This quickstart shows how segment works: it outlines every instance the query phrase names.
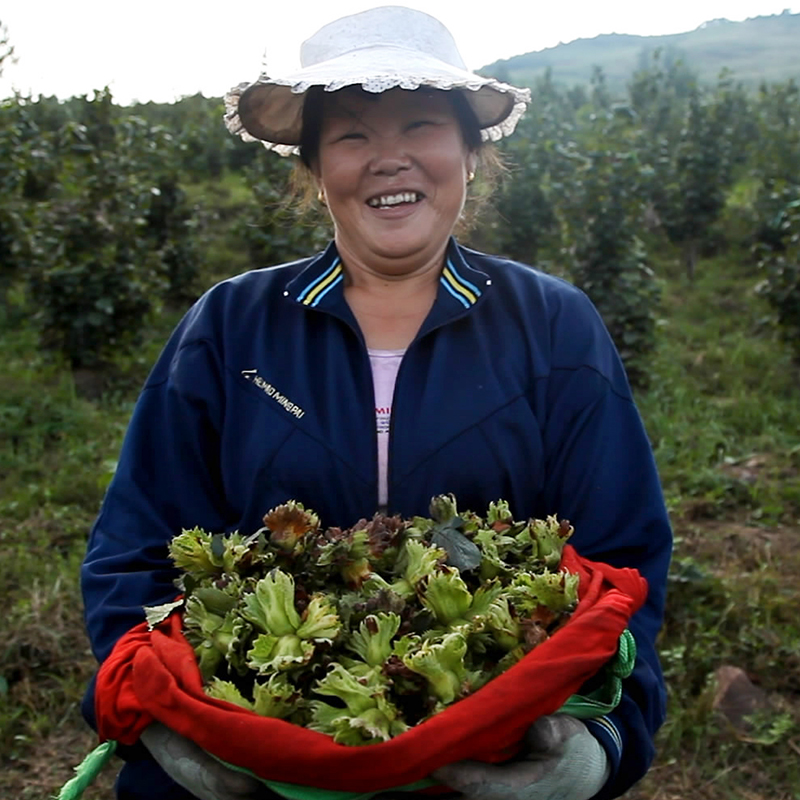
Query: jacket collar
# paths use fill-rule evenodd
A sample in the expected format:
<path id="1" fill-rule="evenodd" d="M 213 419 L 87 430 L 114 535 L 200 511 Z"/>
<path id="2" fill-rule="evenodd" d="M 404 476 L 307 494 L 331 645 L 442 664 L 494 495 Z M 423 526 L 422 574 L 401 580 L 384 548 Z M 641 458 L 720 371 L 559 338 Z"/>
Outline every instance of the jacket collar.
<path id="1" fill-rule="evenodd" d="M 440 277 L 437 298 L 420 331 L 420 335 L 467 313 L 479 303 L 492 283 L 487 274 L 473 267 L 467 262 L 464 251 L 451 236 L 448 245 L 444 264 Z M 327 312 L 344 319 L 352 326 L 357 327 L 343 294 L 345 274 L 343 265 L 334 242 L 332 240 L 327 248 L 312 260 L 300 273 L 287 283 L 285 294 L 304 307 Z"/>

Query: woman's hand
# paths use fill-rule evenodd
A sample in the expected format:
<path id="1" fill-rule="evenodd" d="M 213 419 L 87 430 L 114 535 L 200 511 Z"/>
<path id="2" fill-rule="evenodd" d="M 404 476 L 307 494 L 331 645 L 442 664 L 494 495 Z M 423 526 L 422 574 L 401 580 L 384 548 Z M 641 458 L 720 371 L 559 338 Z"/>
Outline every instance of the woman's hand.
<path id="1" fill-rule="evenodd" d="M 174 781 L 201 800 L 259 800 L 276 797 L 262 782 L 249 775 L 230 769 L 187 738 L 156 722 L 148 726 L 141 735 L 141 740 L 158 764 Z"/>
<path id="2" fill-rule="evenodd" d="M 599 792 L 608 778 L 610 770 L 605 751 L 583 722 L 568 715 L 541 716 L 526 733 L 524 754 L 520 760 L 497 765 L 473 761 L 456 762 L 434 771 L 433 777 L 462 794 L 469 800 L 587 800 Z"/>

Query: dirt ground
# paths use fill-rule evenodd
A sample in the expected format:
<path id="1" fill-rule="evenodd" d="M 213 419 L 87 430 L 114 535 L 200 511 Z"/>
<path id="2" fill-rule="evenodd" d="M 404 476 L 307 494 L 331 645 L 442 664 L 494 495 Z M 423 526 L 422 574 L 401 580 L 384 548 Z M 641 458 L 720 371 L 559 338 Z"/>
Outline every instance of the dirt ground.
<path id="1" fill-rule="evenodd" d="M 75 718 L 67 719 L 60 729 L 47 737 L 35 751 L 17 761 L 4 765 L 0 779 L 0 797 L 4 800 L 50 800 L 57 795 L 60 789 L 74 774 L 73 770 L 97 744 L 96 735 L 85 724 L 76 711 Z M 114 800 L 113 785 L 119 762 L 113 758 L 94 783 L 83 793 L 82 800 Z"/>

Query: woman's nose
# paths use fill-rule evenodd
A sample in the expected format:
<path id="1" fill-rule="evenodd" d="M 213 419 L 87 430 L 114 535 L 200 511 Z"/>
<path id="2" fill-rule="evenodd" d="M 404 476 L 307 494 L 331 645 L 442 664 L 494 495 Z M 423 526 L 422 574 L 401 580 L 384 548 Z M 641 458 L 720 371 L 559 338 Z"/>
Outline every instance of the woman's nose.
<path id="1" fill-rule="evenodd" d="M 376 142 L 376 149 L 370 166 L 373 174 L 378 175 L 394 175 L 411 167 L 411 160 L 405 150 L 400 143 L 395 140 Z"/>

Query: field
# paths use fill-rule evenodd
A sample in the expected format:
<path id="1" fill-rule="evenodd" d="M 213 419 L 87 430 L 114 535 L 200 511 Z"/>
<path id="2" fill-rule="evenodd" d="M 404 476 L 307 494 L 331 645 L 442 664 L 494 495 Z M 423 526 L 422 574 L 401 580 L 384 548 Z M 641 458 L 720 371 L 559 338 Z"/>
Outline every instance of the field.
<path id="1" fill-rule="evenodd" d="M 768 323 L 769 311 L 753 290 L 757 279 L 743 249 L 699 261 L 696 280 L 690 284 L 669 245 L 656 242 L 654 265 L 664 284 L 652 385 L 637 396 L 656 454 L 676 536 L 667 616 L 660 647 L 670 692 L 670 716 L 659 736 L 659 757 L 649 776 L 626 796 L 634 800 L 799 800 L 800 794 L 800 372 Z M 0 595 L 3 607 L 0 658 L 0 797 L 45 800 L 54 795 L 95 742 L 80 717 L 77 705 L 94 664 L 84 634 L 77 576 L 87 533 L 107 484 L 137 390 L 176 316 L 164 313 L 135 357 L 118 364 L 110 374 L 72 373 L 45 359 L 24 319 L 0 331 L 4 366 L 0 378 Z M 745 720 L 721 713 L 716 676 L 721 667 L 741 668 L 759 704 Z M 114 769 L 110 765 L 84 798 L 111 798 Z"/>

